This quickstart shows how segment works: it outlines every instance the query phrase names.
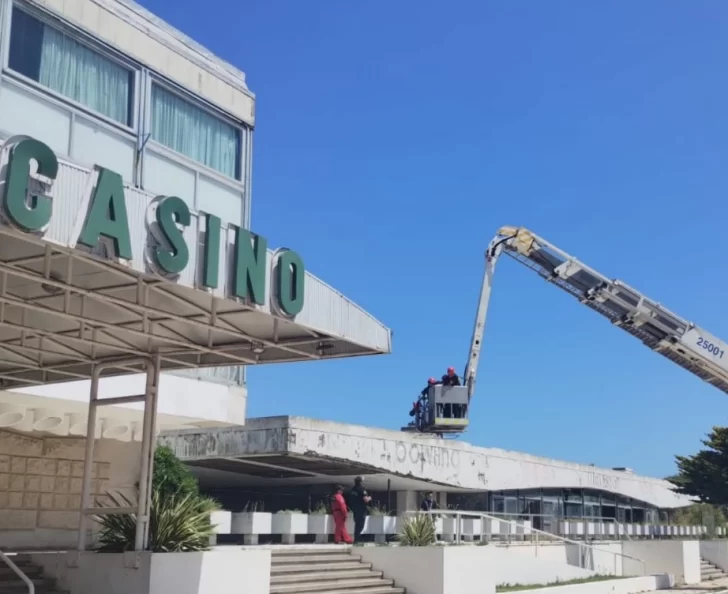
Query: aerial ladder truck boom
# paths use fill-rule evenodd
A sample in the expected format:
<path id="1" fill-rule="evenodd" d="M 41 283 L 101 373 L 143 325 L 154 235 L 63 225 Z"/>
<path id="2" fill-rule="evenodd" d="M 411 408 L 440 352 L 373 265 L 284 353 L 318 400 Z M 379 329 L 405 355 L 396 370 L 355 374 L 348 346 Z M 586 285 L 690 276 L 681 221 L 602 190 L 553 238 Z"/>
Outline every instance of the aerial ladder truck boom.
<path id="1" fill-rule="evenodd" d="M 475 390 L 477 374 L 495 267 L 500 256 L 505 254 L 537 273 L 540 277 L 574 297 L 582 304 L 602 315 L 615 326 L 637 338 L 646 346 L 724 392 L 728 394 L 728 344 L 692 323 L 680 317 L 621 281 L 609 279 L 525 228 L 502 227 L 490 243 L 485 254 L 486 264 L 462 387 L 430 387 L 430 405 L 432 411 L 422 429 L 426 433 L 440 435 L 461 433 L 467 428 L 469 405 Z M 456 401 L 463 405 L 449 408 L 450 415 L 460 414 L 461 418 L 447 419 L 445 404 L 447 400 Z"/>

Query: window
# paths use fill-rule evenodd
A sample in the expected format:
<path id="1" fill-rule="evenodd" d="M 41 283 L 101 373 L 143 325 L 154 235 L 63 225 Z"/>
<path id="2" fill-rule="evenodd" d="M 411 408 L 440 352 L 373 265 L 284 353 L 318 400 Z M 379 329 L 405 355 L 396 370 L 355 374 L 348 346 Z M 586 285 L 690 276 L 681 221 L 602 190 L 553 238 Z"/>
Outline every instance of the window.
<path id="1" fill-rule="evenodd" d="M 11 69 L 28 78 L 119 123 L 131 125 L 133 85 L 133 72 L 80 43 L 71 37 L 14 7 L 12 14 L 9 65 Z"/>
<path id="2" fill-rule="evenodd" d="M 151 138 L 164 145 L 227 176 L 240 179 L 240 149 L 241 139 L 240 130 L 171 92 L 155 84 L 152 88 L 152 109 Z"/>

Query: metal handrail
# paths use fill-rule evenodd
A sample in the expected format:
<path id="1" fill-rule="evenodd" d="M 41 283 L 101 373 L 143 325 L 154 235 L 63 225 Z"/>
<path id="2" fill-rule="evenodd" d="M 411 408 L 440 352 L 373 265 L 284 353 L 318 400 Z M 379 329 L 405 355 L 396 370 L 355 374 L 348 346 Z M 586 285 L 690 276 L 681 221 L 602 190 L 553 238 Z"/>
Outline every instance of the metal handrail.
<path id="1" fill-rule="evenodd" d="M 518 519 L 528 519 L 533 525 L 533 518 L 548 518 L 556 522 L 567 521 L 588 522 L 611 523 L 615 525 L 615 536 L 619 537 L 623 536 L 628 540 L 633 541 L 626 528 L 627 522 L 620 522 L 617 518 L 602 516 L 564 516 L 553 514 L 521 513 L 517 512 L 486 512 L 494 516 L 520 517 Z M 646 523 L 634 523 L 643 525 Z"/>
<path id="2" fill-rule="evenodd" d="M 642 566 L 642 575 L 646 575 L 646 565 L 645 561 L 632 556 L 587 544 L 583 542 L 570 539 L 548 532 L 530 527 L 529 530 L 537 535 L 541 534 L 553 539 L 579 546 L 579 567 L 583 569 L 582 564 L 583 557 L 581 547 L 614 555 L 615 575 L 617 574 L 617 556 L 634 561 L 639 562 Z M 462 516 L 473 516 L 498 521 L 523 529 L 516 521 L 506 520 L 481 512 L 471 512 L 456 510 L 448 510 L 436 509 L 438 510 L 405 512 L 405 515 L 411 515 L 424 514 L 436 516 L 441 515 L 451 515 L 458 518 Z M 459 545 L 461 538 L 461 524 L 458 520 L 456 528 L 455 542 Z M 484 533 L 481 525 L 481 539 Z M 535 542 L 538 550 L 538 537 Z"/>
<path id="3" fill-rule="evenodd" d="M 28 588 L 29 594 L 35 594 L 35 588 L 33 583 L 29 577 L 1 550 L 0 551 L 0 559 L 25 583 Z"/>

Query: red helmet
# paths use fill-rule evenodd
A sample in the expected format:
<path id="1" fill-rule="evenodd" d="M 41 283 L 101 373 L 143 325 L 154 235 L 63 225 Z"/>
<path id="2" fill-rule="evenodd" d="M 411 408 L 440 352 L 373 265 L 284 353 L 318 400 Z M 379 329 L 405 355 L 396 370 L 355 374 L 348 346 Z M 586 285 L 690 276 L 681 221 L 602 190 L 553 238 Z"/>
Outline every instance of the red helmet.
<path id="1" fill-rule="evenodd" d="M 436 383 L 438 381 L 434 378 L 432 377 L 428 379 L 428 384 L 430 384 L 431 385 Z"/>
<path id="2" fill-rule="evenodd" d="M 455 369 L 453 367 L 449 367 L 447 370 L 448 375 L 451 375 L 455 373 Z"/>

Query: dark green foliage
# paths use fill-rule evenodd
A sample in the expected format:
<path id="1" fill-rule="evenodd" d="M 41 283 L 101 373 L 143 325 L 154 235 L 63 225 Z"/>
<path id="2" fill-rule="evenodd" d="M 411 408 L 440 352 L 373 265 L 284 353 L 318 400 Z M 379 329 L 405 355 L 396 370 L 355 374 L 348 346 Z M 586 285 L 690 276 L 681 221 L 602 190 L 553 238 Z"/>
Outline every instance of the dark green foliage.
<path id="1" fill-rule="evenodd" d="M 667 479 L 676 486 L 678 492 L 698 498 L 700 502 L 721 506 L 728 506 L 728 428 L 722 427 L 714 427 L 707 439 L 701 442 L 707 447 L 692 456 L 676 456 L 678 475 Z"/>
<path id="2" fill-rule="evenodd" d="M 209 515 L 219 507 L 216 501 L 200 495 L 197 480 L 188 469 L 174 454 L 170 448 L 163 446 L 155 450 L 152 484 L 152 501 L 151 506 L 148 550 L 156 552 L 176 552 L 205 550 L 209 548 L 210 538 L 214 531 Z M 136 514 L 106 515 L 95 518 L 101 527 L 98 550 L 105 552 L 121 552 L 135 549 Z M 112 500 L 111 507 L 136 507 L 136 501 L 131 501 L 119 493 L 108 493 Z"/>
<path id="3" fill-rule="evenodd" d="M 216 509 L 215 501 L 194 494 L 168 494 L 163 496 L 158 489 L 153 489 L 150 518 L 149 543 L 148 550 L 155 552 L 173 552 L 200 551 L 208 549 L 214 528 L 210 522 L 210 513 Z M 94 518 L 101 524 L 98 550 L 102 552 L 121 552 L 134 550 L 136 526 L 136 513 L 126 515 L 107 515 Z M 114 507 L 126 507 L 136 505 L 121 494 L 111 495 Z"/>
<path id="4" fill-rule="evenodd" d="M 716 527 L 726 526 L 727 520 L 724 508 L 714 505 L 706 503 L 697 504 L 675 510 L 672 514 L 671 523 L 679 525 L 694 526 L 706 526 L 710 532 Z"/>
<path id="5" fill-rule="evenodd" d="M 156 448 L 154 457 L 153 480 L 153 490 L 158 491 L 161 497 L 169 495 L 199 495 L 199 487 L 196 479 L 187 466 L 175 456 L 172 450 L 166 446 L 161 446 Z"/>

